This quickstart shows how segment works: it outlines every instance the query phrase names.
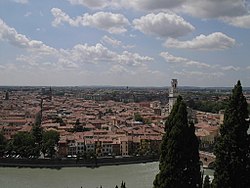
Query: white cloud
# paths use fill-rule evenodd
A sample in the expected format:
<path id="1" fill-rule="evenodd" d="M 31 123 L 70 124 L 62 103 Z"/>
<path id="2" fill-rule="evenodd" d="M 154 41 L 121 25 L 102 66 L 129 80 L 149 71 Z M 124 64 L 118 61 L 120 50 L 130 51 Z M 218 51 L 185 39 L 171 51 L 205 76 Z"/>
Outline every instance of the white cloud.
<path id="1" fill-rule="evenodd" d="M 131 49 L 136 47 L 136 45 L 122 45 L 122 48 L 127 49 Z"/>
<path id="2" fill-rule="evenodd" d="M 213 18 L 230 17 L 241 16 L 247 14 L 247 8 L 246 1 L 244 0 L 218 0 L 220 1 L 212 0 L 198 0 L 200 1 L 194 0 L 191 0 L 184 2 L 180 9 L 181 12 L 185 12 L 193 16 L 200 18 Z"/>
<path id="3" fill-rule="evenodd" d="M 121 74 L 125 73 L 134 74 L 134 72 L 133 71 L 129 71 L 128 69 L 121 65 L 117 64 L 115 65 L 114 65 L 110 68 L 109 73 L 114 74 Z"/>
<path id="4" fill-rule="evenodd" d="M 175 14 L 164 13 L 160 13 L 156 14 L 151 13 L 138 19 L 134 19 L 133 22 L 135 28 L 139 30 L 145 34 L 154 35 L 160 37 L 170 37 L 174 38 L 186 35 L 191 32 L 195 29 L 191 24 L 187 22 L 181 17 Z"/>
<path id="5" fill-rule="evenodd" d="M 206 36 L 204 35 L 200 35 L 196 37 L 190 41 L 180 41 L 176 39 L 170 38 L 168 39 L 164 45 L 169 48 L 182 48 L 187 49 L 206 50 L 222 50 L 230 48 L 234 46 L 236 42 L 235 39 L 232 38 L 220 32 L 216 32 Z"/>
<path id="6" fill-rule="evenodd" d="M 26 36 L 18 33 L 17 32 L 14 28 L 9 27 L 1 18 L 0 21 L 0 40 L 6 41 L 17 47 L 24 48 L 25 48 L 32 51 L 38 51 L 41 53 L 47 54 L 54 53 L 55 51 L 55 49 L 46 45 L 41 41 L 33 40 L 28 39 Z"/>
<path id="7" fill-rule="evenodd" d="M 68 0 L 71 4 L 76 5 L 82 5 L 87 7 L 96 8 L 103 8 L 107 6 L 106 3 L 106 1 L 104 0 Z"/>
<path id="8" fill-rule="evenodd" d="M 126 1 L 127 6 L 129 7 L 133 7 L 134 9 L 145 10 L 151 11 L 154 10 L 158 10 L 169 9 L 174 8 L 181 5 L 184 2 L 181 0 L 159 0 L 155 1 L 149 0 L 135 0 L 131 1 Z M 124 3 L 125 5 L 125 1 L 123 1 Z"/>
<path id="9" fill-rule="evenodd" d="M 217 1 L 213 0 L 189 0 L 184 3 L 176 9 L 178 11 L 176 12 L 186 13 L 191 15 L 195 17 L 207 19 L 213 19 L 213 18 L 221 20 L 226 23 L 227 23 L 236 27 L 245 28 L 250 28 L 250 15 L 249 8 L 250 6 L 249 1 L 245 0 L 221 0 Z"/>
<path id="10" fill-rule="evenodd" d="M 116 7 L 120 7 L 121 5 L 121 4 L 120 0 L 68 0 L 71 4 L 76 5 L 81 5 L 85 7 L 87 7 L 91 9 L 101 9 L 109 7 L 113 8 Z"/>
<path id="11" fill-rule="evenodd" d="M 0 65 L 0 69 L 5 69 L 5 66 L 4 65 Z"/>
<path id="12" fill-rule="evenodd" d="M 4 22 L 0 18 L 0 40 L 6 41 L 14 46 L 19 48 L 26 49 L 29 55 L 20 55 L 15 59 L 18 61 L 23 62 L 28 66 L 39 66 L 41 69 L 44 66 L 52 66 L 53 68 L 64 69 L 73 69 L 77 68 L 82 65 L 87 64 L 94 64 L 107 62 L 110 63 L 118 63 L 125 66 L 144 66 L 146 62 L 154 61 L 153 58 L 146 56 L 142 56 L 137 53 L 127 52 L 129 51 L 123 51 L 122 53 L 118 53 L 110 50 L 106 47 L 99 43 L 93 46 L 86 44 L 79 44 L 75 45 L 72 49 L 56 49 L 46 45 L 42 41 L 32 40 L 28 39 L 25 35 L 19 34 L 15 29 L 10 27 Z"/>
<path id="13" fill-rule="evenodd" d="M 32 12 L 27 12 L 24 16 L 24 17 L 28 17 L 32 15 Z"/>
<path id="14" fill-rule="evenodd" d="M 104 43 L 111 45 L 114 47 L 117 46 L 119 46 L 123 43 L 121 41 L 117 40 L 106 35 L 102 37 L 101 42 Z"/>
<path id="15" fill-rule="evenodd" d="M 241 16 L 247 14 L 248 12 L 247 4 L 248 4 L 246 0 L 218 0 L 220 1 L 212 0 L 190 0 L 186 1 L 180 0 L 159 0 L 155 1 L 149 0 L 135 0 L 127 2 L 126 0 L 122 2 L 128 4 L 127 7 L 139 10 L 151 11 L 156 10 L 160 10 L 173 11 L 181 13 L 186 13 L 199 18 L 213 18 L 230 17 Z"/>
<path id="16" fill-rule="evenodd" d="M 124 49 L 130 49 L 135 47 L 135 45 L 124 45 L 123 42 L 115 39 L 106 35 L 102 37 L 101 42 L 103 44 L 107 44 L 112 46 L 113 47 L 122 47 Z"/>
<path id="17" fill-rule="evenodd" d="M 194 0 L 183 1 L 169 0 L 161 0 L 156 2 L 148 0 L 134 0 L 129 3 L 130 7 L 135 9 L 148 10 L 150 11 L 155 10 L 160 10 L 173 11 L 179 13 L 186 13 L 193 16 L 198 18 L 209 19 L 213 19 L 213 18 L 221 20 L 227 23 L 236 27 L 245 28 L 250 28 L 249 2 L 245 0 L 222 0 L 218 1 L 212 0 L 198 0 L 200 1 Z"/>
<path id="18" fill-rule="evenodd" d="M 247 66 L 246 69 L 250 69 L 250 66 Z"/>
<path id="19" fill-rule="evenodd" d="M 28 0 L 11 0 L 14 2 L 24 4 L 26 4 L 30 1 Z"/>
<path id="20" fill-rule="evenodd" d="M 233 66 L 229 65 L 231 66 L 226 66 L 221 68 L 222 70 L 227 71 L 238 71 L 241 69 L 238 67 Z"/>
<path id="21" fill-rule="evenodd" d="M 57 8 L 53 8 L 52 7 L 51 12 L 55 18 L 51 24 L 55 27 L 65 22 L 72 26 L 76 27 L 83 26 L 88 26 L 104 30 L 110 33 L 116 34 L 121 33 L 123 33 L 127 31 L 126 27 L 130 24 L 128 20 L 124 15 L 120 14 L 116 14 L 109 12 L 96 12 L 95 14 L 91 15 L 87 13 L 81 16 L 77 16 L 76 18 L 72 18 L 61 10 L 61 9 Z"/>
<path id="22" fill-rule="evenodd" d="M 174 71 L 174 75 L 176 75 L 183 80 L 188 79 L 186 78 L 190 78 L 194 81 L 192 82 L 195 82 L 203 80 L 202 82 L 207 82 L 208 80 L 212 80 L 217 79 L 225 75 L 223 74 L 225 73 L 219 72 L 211 72 L 195 71 L 191 71 L 184 70 L 180 71 Z M 200 79 L 197 79 L 198 78 Z"/>
<path id="23" fill-rule="evenodd" d="M 71 25 L 76 26 L 77 26 L 80 24 L 78 23 L 72 19 L 71 20 L 70 16 L 63 12 L 61 9 L 57 8 L 52 8 L 51 11 L 52 14 L 55 18 L 52 23 L 52 26 L 56 27 L 61 24 L 63 23 L 61 22 L 66 22 Z"/>
<path id="24" fill-rule="evenodd" d="M 182 13 L 188 14 L 198 18 L 207 19 L 213 19 L 213 18 L 222 20 L 227 23 L 236 27 L 246 28 L 250 28 L 249 13 L 249 8 L 250 6 L 248 0 L 221 0 L 217 1 L 213 0 L 190 0 L 186 1 L 180 0 L 159 0 L 155 1 L 149 0 L 135 0 L 131 1 L 123 0 L 68 0 L 71 4 L 76 5 L 81 5 L 88 8 L 93 9 L 118 8 L 123 8 L 132 9 L 151 12 L 154 11 L 160 11 Z M 19 0 L 22 1 L 27 1 L 25 0 Z"/>
<path id="25" fill-rule="evenodd" d="M 132 53 L 127 51 L 123 51 L 123 53 L 118 55 L 117 56 L 116 60 L 117 62 L 122 64 L 124 65 L 135 66 L 139 66 L 144 65 L 145 62 L 149 62 L 153 61 L 153 58 L 146 56 L 142 56 L 137 53 Z"/>
<path id="26" fill-rule="evenodd" d="M 155 1 L 149 0 L 130 0 L 132 1 L 124 0 L 68 0 L 71 4 L 76 5 L 81 5 L 88 8 L 93 9 L 97 9 L 101 10 L 109 8 L 121 8 L 139 10 L 143 11 L 152 12 L 152 11 L 157 12 L 161 11 L 166 12 L 173 12 L 183 14 L 188 14 L 198 18 L 207 19 L 217 19 L 222 20 L 227 23 L 236 27 L 245 28 L 250 28 L 249 13 L 249 8 L 250 6 L 248 0 L 221 0 L 217 1 L 213 0 L 190 0 L 186 1 L 180 0 L 159 0 Z"/>
<path id="27" fill-rule="evenodd" d="M 168 9 L 176 7 L 181 4 L 184 2 L 181 0 L 159 0 L 155 1 L 149 0 L 135 0 L 131 1 L 125 0 L 68 0 L 71 4 L 76 5 L 83 5 L 81 6 L 87 7 L 91 9 L 95 9 L 114 8 L 124 8 L 124 7 L 129 9 L 132 8 L 136 10 L 149 10 L 147 11 L 156 10 Z"/>
<path id="28" fill-rule="evenodd" d="M 246 29 L 250 28 L 250 15 L 243 15 L 245 16 L 229 17 L 222 18 L 223 21 L 233 26 L 241 28 L 248 28 Z"/>
<path id="29" fill-rule="evenodd" d="M 208 64 L 195 61 L 191 60 L 181 57 L 174 56 L 171 54 L 167 52 L 162 52 L 161 51 L 160 56 L 164 58 L 166 62 L 170 63 L 174 63 L 181 64 L 187 66 L 205 67 L 210 67 L 210 65 L 208 65 Z"/>
<path id="30" fill-rule="evenodd" d="M 83 63 L 93 63 L 104 62 L 108 61 L 111 62 L 115 59 L 116 53 L 103 46 L 103 45 L 99 43 L 94 46 L 90 46 L 87 44 L 79 44 L 75 45 L 72 49 L 68 50 L 61 50 L 61 51 L 64 55 L 63 57 L 70 60 L 74 62 Z"/>
<path id="31" fill-rule="evenodd" d="M 146 56 L 142 56 L 137 53 L 127 52 L 129 51 L 124 51 L 120 54 L 110 50 L 106 47 L 99 43 L 94 46 L 90 46 L 87 44 L 79 44 L 75 45 L 72 49 L 68 50 L 61 50 L 64 59 L 68 59 L 70 61 L 81 63 L 102 63 L 106 62 L 113 63 L 119 63 L 120 65 L 133 66 L 143 66 L 146 64 L 145 63 L 153 61 L 153 58 Z"/>

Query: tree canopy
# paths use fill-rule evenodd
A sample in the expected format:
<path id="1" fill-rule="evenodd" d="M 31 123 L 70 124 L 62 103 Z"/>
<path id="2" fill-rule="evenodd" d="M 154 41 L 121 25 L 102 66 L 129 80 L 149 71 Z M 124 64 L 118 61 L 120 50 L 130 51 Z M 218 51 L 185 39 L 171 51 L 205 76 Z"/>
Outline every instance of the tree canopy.
<path id="1" fill-rule="evenodd" d="M 159 167 L 160 171 L 157 175 L 154 182 L 154 188 L 161 188 L 192 187 L 200 187 L 201 183 L 201 178 L 198 147 L 199 145 L 196 135 L 195 137 L 195 130 L 194 125 L 188 122 L 186 105 L 183 101 L 181 97 L 178 97 L 177 101 L 173 107 L 171 113 L 166 122 L 166 132 L 163 138 L 161 146 L 161 151 L 160 162 Z"/>
<path id="2" fill-rule="evenodd" d="M 49 157 L 53 157 L 55 155 L 56 149 L 55 151 L 55 146 L 56 146 L 59 140 L 59 133 L 56 131 L 51 130 L 49 131 L 43 132 L 42 145 L 42 151 L 43 153 L 48 155 Z"/>
<path id="3" fill-rule="evenodd" d="M 35 146 L 35 140 L 34 136 L 30 133 L 24 132 L 18 132 L 18 133 L 14 135 L 14 137 L 12 141 L 12 152 L 14 152 L 16 154 L 20 155 L 20 157 L 28 158 L 29 157 L 33 156 L 37 156 L 36 150 L 34 150 Z"/>
<path id="4" fill-rule="evenodd" d="M 217 188 L 222 188 L 245 187 L 250 187 L 249 176 L 250 172 L 249 170 L 250 166 L 249 159 L 250 155 L 249 148 L 250 150 L 249 136 L 247 133 L 249 126 L 247 104 L 246 99 L 243 94 L 241 84 L 239 80 L 233 89 L 229 101 L 229 103 L 225 111 L 224 118 L 224 122 L 220 129 L 220 136 L 216 144 L 214 153 L 216 156 L 214 177 L 213 186 Z"/>
<path id="5" fill-rule="evenodd" d="M 1 158 L 4 154 L 6 147 L 7 142 L 1 130 L 0 132 L 0 156 Z"/>
<path id="6" fill-rule="evenodd" d="M 203 186 L 203 188 L 211 188 L 210 181 L 210 179 L 208 175 L 206 175 L 205 178 Z"/>

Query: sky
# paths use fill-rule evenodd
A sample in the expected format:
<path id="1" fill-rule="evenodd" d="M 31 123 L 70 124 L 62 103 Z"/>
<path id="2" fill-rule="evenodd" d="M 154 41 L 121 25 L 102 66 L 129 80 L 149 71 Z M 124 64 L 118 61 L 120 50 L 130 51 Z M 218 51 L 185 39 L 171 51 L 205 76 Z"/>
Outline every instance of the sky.
<path id="1" fill-rule="evenodd" d="M 93 85 L 101 86 L 105 85 L 114 86 L 169 86 L 172 78 L 177 78 L 180 86 L 198 86 L 202 87 L 215 86 L 232 86 L 236 84 L 237 80 L 241 80 L 242 86 L 250 86 L 250 4 L 249 0 L 123 0 L 45 0 L 41 1 L 31 0 L 0 0 L 0 85 L 29 86 L 88 86 Z"/>

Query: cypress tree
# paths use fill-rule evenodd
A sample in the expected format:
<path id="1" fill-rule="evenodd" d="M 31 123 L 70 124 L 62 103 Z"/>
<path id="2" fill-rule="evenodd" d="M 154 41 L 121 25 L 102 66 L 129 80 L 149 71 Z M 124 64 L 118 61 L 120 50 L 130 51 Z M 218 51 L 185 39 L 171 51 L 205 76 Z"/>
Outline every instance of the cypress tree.
<path id="1" fill-rule="evenodd" d="M 181 97 L 178 97 L 177 101 L 166 123 L 166 132 L 163 138 L 161 146 L 161 154 L 159 167 L 160 171 L 156 176 L 154 183 L 154 188 L 169 188 L 184 187 L 189 188 L 200 187 L 201 182 L 201 178 L 199 158 L 199 153 L 198 149 L 199 145 L 197 138 L 195 134 L 195 129 L 193 124 L 188 123 L 186 105 L 183 101 Z"/>
<path id="2" fill-rule="evenodd" d="M 121 186 L 121 188 L 126 188 L 125 182 L 122 181 Z"/>
<path id="3" fill-rule="evenodd" d="M 245 98 L 242 92 L 242 87 L 240 81 L 238 81 L 234 88 L 230 97 L 228 105 L 225 111 L 224 118 L 224 122 L 220 129 L 220 136 L 216 144 L 214 154 L 216 155 L 215 166 L 215 170 L 213 184 L 215 188 L 221 188 L 250 187 L 249 178 L 249 149 L 249 142 L 248 138 L 247 131 L 249 127 L 248 116 L 247 103 Z"/>
<path id="4" fill-rule="evenodd" d="M 210 184 L 210 179 L 208 175 L 206 175 L 205 178 L 203 186 L 203 188 L 210 188 L 211 187 Z"/>
<path id="5" fill-rule="evenodd" d="M 6 149 L 7 141 L 4 136 L 2 131 L 0 131 L 0 158 L 4 155 L 5 149 Z"/>

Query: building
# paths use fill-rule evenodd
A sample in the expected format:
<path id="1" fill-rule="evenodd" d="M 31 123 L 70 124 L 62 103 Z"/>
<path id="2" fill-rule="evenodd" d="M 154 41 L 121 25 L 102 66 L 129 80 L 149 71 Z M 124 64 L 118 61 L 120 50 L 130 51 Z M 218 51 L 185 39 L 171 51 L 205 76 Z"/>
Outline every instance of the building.
<path id="1" fill-rule="evenodd" d="M 168 110 L 169 114 L 170 114 L 173 107 L 176 101 L 179 94 L 178 91 L 177 86 L 178 82 L 177 79 L 172 79 L 171 84 L 171 88 L 169 89 L 169 93 L 168 100 L 169 98 Z"/>

